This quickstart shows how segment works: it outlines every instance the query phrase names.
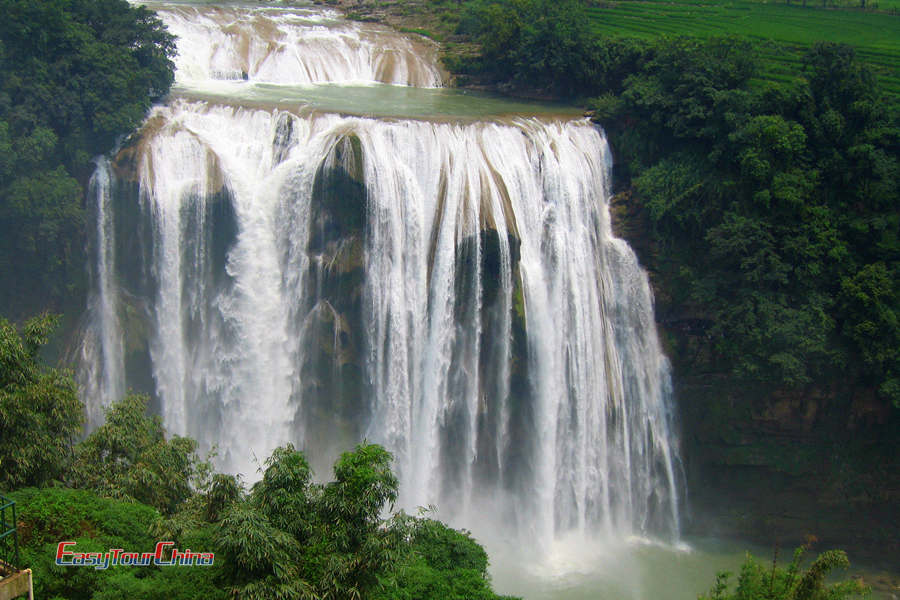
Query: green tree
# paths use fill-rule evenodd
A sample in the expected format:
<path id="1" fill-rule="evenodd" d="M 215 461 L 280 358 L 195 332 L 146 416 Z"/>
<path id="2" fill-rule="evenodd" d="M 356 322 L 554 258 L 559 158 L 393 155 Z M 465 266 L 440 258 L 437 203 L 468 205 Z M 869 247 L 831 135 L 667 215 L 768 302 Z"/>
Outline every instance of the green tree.
<path id="1" fill-rule="evenodd" d="M 7 320 L 0 319 L 0 488 L 13 489 L 28 485 L 41 485 L 62 476 L 69 462 L 73 439 L 80 430 L 83 419 L 83 407 L 77 396 L 76 386 L 70 374 L 63 370 L 48 368 L 40 363 L 37 355 L 56 326 L 58 318 L 46 315 L 29 320 L 25 325 L 22 336 Z"/>
<path id="2" fill-rule="evenodd" d="M 77 304 L 82 291 L 85 238 L 84 187 L 92 168 L 91 157 L 110 151 L 117 138 L 138 127 L 154 99 L 166 93 L 173 79 L 174 40 L 151 11 L 122 0 L 0 0 L 0 106 L 0 309 L 17 317 L 35 305 L 61 308 L 69 302 Z"/>
<path id="3" fill-rule="evenodd" d="M 865 266 L 851 276 L 845 277 L 841 282 L 841 289 L 838 301 L 844 315 L 843 334 L 858 346 L 865 369 L 874 375 L 879 384 L 879 392 L 885 397 L 891 399 L 894 405 L 900 408 L 900 301 L 900 272 L 896 263 L 890 269 L 883 261 Z"/>
<path id="4" fill-rule="evenodd" d="M 175 435 L 167 439 L 160 417 L 146 415 L 148 397 L 139 395 L 131 395 L 107 409 L 105 423 L 75 447 L 75 460 L 70 479 L 76 487 L 92 489 L 110 497 L 133 500 L 150 505 L 165 513 L 172 513 L 192 495 L 191 482 L 197 473 L 196 441 Z"/>
<path id="5" fill-rule="evenodd" d="M 445 600 L 496 600 L 487 577 L 487 557 L 483 549 L 465 533 L 452 530 L 433 520 L 416 519 L 400 513 L 385 521 L 381 513 L 396 499 L 398 482 L 390 468 L 391 454 L 378 445 L 362 444 L 343 454 L 334 465 L 334 480 L 325 484 L 315 484 L 305 456 L 290 445 L 276 449 L 267 461 L 263 475 L 246 500 L 232 501 L 220 522 L 215 541 L 225 564 L 223 577 L 236 597 L 257 599 L 284 598 L 386 599 L 441 598 Z"/>
<path id="6" fill-rule="evenodd" d="M 374 600 L 399 600 L 427 598 L 482 600 L 500 600 L 491 589 L 489 576 L 487 572 L 488 560 L 486 552 L 467 532 L 454 530 L 434 519 L 410 517 L 401 513 L 392 519 L 392 527 L 402 530 L 409 548 L 388 574 L 380 578 L 382 586 L 370 597 Z"/>
<path id="7" fill-rule="evenodd" d="M 397 497 L 398 481 L 390 467 L 393 456 L 379 445 L 361 444 L 352 452 L 344 452 L 334 466 L 335 479 L 324 487 L 319 502 L 318 532 L 328 554 L 323 575 L 320 580 L 322 592 L 330 597 L 367 598 L 378 585 L 378 576 L 395 564 L 400 555 L 396 533 L 384 527 L 380 514 L 387 503 L 392 508 Z"/>
<path id="8" fill-rule="evenodd" d="M 748 554 L 740 573 L 735 591 L 730 592 L 728 582 L 730 574 L 725 572 L 719 574 L 715 585 L 708 595 L 700 595 L 698 600 L 841 600 L 847 598 L 864 596 L 868 594 L 868 590 L 860 581 L 848 580 L 829 585 L 825 585 L 825 577 L 835 569 L 845 569 L 850 565 L 845 552 L 837 550 L 828 551 L 819 555 L 805 571 L 801 567 L 806 548 L 800 548 L 795 552 L 792 562 L 785 568 L 779 567 L 776 560 L 770 565 L 760 563 Z"/>
<path id="9" fill-rule="evenodd" d="M 204 515 L 207 521 L 211 523 L 219 521 L 225 510 L 233 504 L 237 502 L 242 498 L 243 490 L 239 479 L 235 476 L 218 473 L 213 476 L 207 491 L 204 506 Z"/>
<path id="10" fill-rule="evenodd" d="M 301 547 L 296 538 L 274 526 L 264 514 L 251 504 L 234 505 L 225 515 L 216 538 L 216 544 L 225 566 L 225 579 L 233 591 L 233 596 L 247 600 L 292 599 L 301 600 L 318 598 L 309 584 L 300 577 L 300 567 Z"/>
<path id="11" fill-rule="evenodd" d="M 595 68 L 594 53 L 595 40 L 588 28 L 586 4 L 583 0 L 503 0 L 488 2 L 474 2 L 468 6 L 459 26 L 459 31 L 471 36 L 481 45 L 481 54 L 477 64 L 467 65 L 468 69 L 488 74 L 498 79 L 508 79 L 517 86 L 569 96 L 582 92 L 598 74 Z"/>

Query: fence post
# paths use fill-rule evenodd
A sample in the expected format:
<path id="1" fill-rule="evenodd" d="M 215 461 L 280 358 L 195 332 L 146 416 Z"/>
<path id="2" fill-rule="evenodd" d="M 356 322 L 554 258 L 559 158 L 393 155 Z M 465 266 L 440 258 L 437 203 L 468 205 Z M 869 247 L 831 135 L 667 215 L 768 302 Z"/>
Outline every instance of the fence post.
<path id="1" fill-rule="evenodd" d="M 7 562 L 18 568 L 19 564 L 19 550 L 17 532 L 17 519 L 15 501 L 2 496 L 0 496 L 0 540 L 3 540 L 3 547 L 7 544 L 6 540 L 11 536 L 12 540 L 12 557 L 2 556 L 1 558 Z M 10 512 L 12 516 L 11 522 L 7 520 L 7 516 Z"/>

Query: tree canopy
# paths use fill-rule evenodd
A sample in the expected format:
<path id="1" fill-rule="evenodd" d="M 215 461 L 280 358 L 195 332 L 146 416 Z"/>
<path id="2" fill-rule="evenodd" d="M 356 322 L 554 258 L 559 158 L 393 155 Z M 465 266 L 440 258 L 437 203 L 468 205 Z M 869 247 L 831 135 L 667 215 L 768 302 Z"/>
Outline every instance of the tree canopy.
<path id="1" fill-rule="evenodd" d="M 701 594 L 697 600 L 840 600 L 868 595 L 869 589 L 859 580 L 851 579 L 827 583 L 826 578 L 833 578 L 833 572 L 839 569 L 846 569 L 850 564 L 845 551 L 832 550 L 821 553 L 805 570 L 802 566 L 803 558 L 810 547 L 804 546 L 795 551 L 791 562 L 785 567 L 778 566 L 777 555 L 771 564 L 763 564 L 748 554 L 739 574 L 736 589 L 729 591 L 730 572 L 719 572 L 717 582 L 708 595 Z"/>
<path id="2" fill-rule="evenodd" d="M 77 395 L 76 386 L 69 373 L 64 370 L 44 367 L 39 361 L 38 354 L 56 325 L 57 318 L 45 315 L 28 320 L 21 335 L 7 320 L 0 319 L 0 489 L 12 489 L 23 486 L 43 484 L 62 477 L 70 462 L 72 441 L 80 431 L 83 420 L 83 407 Z"/>
<path id="3" fill-rule="evenodd" d="M 457 31 L 475 39 L 481 45 L 481 55 L 474 64 L 457 63 L 451 66 L 459 70 L 476 71 L 499 79 L 510 78 L 514 84 L 531 88 L 551 88 L 566 95 L 575 94 L 591 84 L 597 74 L 592 54 L 594 43 L 589 29 L 585 3 L 581 0 L 503 0 L 499 1 L 478 1 L 467 4 Z"/>
<path id="4" fill-rule="evenodd" d="M 708 324 L 704 331 L 706 368 L 731 370 L 740 377 L 792 387 L 833 380 L 834 373 L 842 373 L 842 384 L 875 388 L 883 398 L 900 405 L 898 378 L 900 374 L 900 214 L 897 209 L 899 117 L 884 104 L 873 78 L 848 46 L 820 43 L 809 52 L 802 80 L 779 87 L 754 88 L 750 50 L 715 41 L 676 40 L 660 46 L 638 72 L 626 78 L 606 117 L 612 140 L 624 164 L 620 171 L 632 180 L 634 196 L 647 212 L 659 259 L 654 265 L 677 310 L 695 314 Z"/>
<path id="5" fill-rule="evenodd" d="M 126 0 L 0 0 L 0 143 L 0 307 L 3 313 L 18 317 L 35 306 L 59 309 L 83 290 L 85 210 L 83 196 L 93 157 L 111 150 L 117 138 L 132 131 L 141 122 L 152 101 L 167 92 L 173 79 L 174 40 L 150 10 L 130 5 Z"/>
<path id="6" fill-rule="evenodd" d="M 381 446 L 363 443 L 350 452 L 343 453 L 334 466 L 334 480 L 324 484 L 313 483 L 310 468 L 303 454 L 289 445 L 275 450 L 267 462 L 261 481 L 254 485 L 246 499 L 233 502 L 224 513 L 216 539 L 225 556 L 225 578 L 237 596 L 244 598 L 395 598 L 424 598 L 498 600 L 490 588 L 485 551 L 468 535 L 448 528 L 436 520 L 413 518 L 400 512 L 386 519 L 381 515 L 397 497 L 398 482 L 390 467 L 392 456 Z"/>
<path id="7" fill-rule="evenodd" d="M 160 417 L 147 415 L 148 397 L 130 394 L 107 410 L 105 423 L 75 447 L 70 479 L 74 486 L 92 489 L 110 497 L 142 502 L 154 507 L 164 513 L 171 513 L 192 495 L 191 483 L 197 474 L 196 442 L 189 438 L 171 436 L 167 439 Z"/>

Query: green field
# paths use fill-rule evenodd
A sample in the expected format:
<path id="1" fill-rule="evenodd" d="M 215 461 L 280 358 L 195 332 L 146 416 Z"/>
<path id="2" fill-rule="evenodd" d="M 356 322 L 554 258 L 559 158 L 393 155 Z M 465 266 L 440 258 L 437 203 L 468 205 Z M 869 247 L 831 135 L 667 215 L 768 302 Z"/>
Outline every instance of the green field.
<path id="1" fill-rule="evenodd" d="M 805 8 L 798 4 L 770 3 L 749 0 L 724 2 L 641 0 L 626 0 L 589 8 L 594 30 L 604 35 L 649 38 L 665 35 L 715 36 L 736 35 L 767 41 L 760 49 L 764 72 L 760 75 L 766 79 L 783 81 L 796 72 L 805 49 L 818 40 L 844 42 L 855 46 L 860 56 L 870 64 L 887 92 L 900 97 L 900 14 L 883 11 L 898 4 L 900 0 L 880 0 L 879 5 L 883 12 L 860 11 L 848 8 L 822 8 L 811 3 Z"/>

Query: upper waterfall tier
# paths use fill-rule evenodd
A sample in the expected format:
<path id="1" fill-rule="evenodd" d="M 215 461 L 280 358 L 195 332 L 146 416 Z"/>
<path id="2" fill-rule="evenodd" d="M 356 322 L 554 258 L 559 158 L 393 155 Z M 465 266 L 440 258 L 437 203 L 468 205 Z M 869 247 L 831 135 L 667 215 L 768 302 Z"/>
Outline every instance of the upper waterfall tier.
<path id="1" fill-rule="evenodd" d="M 176 83 L 193 87 L 203 87 L 215 82 L 246 80 L 250 82 L 290 85 L 305 85 L 323 83 L 382 83 L 430 88 L 441 87 L 442 79 L 435 46 L 425 40 L 413 39 L 377 25 L 358 23 L 340 19 L 338 13 L 325 9 L 284 8 L 268 6 L 214 6 L 148 3 L 177 38 Z"/>

